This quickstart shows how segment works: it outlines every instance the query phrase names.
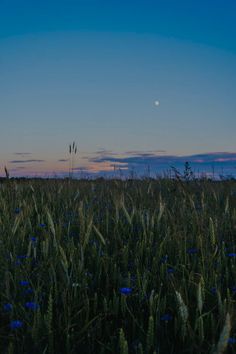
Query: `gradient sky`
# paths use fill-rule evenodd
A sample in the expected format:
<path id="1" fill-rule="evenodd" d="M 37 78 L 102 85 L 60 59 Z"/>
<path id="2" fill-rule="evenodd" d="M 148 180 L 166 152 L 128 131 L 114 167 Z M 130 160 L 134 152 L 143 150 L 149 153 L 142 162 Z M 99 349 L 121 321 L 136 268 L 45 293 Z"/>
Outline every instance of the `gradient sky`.
<path id="1" fill-rule="evenodd" d="M 182 166 L 185 160 L 192 161 L 196 170 L 209 172 L 212 167 L 234 173 L 236 162 L 236 7 L 235 0 L 183 0 L 134 0 L 119 1 L 111 0 L 30 0 L 0 0 L 0 175 L 4 175 L 4 164 L 9 169 L 11 175 L 43 175 L 68 173 L 68 145 L 75 139 L 79 150 L 74 166 L 76 171 L 113 171 L 113 166 L 127 170 L 134 168 L 143 173 L 147 165 L 155 170 L 167 168 L 171 165 Z M 154 105 L 155 100 L 161 101 L 159 107 Z"/>

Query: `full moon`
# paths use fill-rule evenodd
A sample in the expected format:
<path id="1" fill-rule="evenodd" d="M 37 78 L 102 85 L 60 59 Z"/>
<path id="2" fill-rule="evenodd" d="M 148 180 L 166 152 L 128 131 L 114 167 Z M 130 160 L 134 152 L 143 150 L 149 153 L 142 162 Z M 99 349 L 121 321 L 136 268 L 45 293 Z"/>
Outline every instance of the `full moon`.
<path id="1" fill-rule="evenodd" d="M 155 106 L 159 106 L 160 104 L 160 103 L 157 99 L 155 102 Z"/>

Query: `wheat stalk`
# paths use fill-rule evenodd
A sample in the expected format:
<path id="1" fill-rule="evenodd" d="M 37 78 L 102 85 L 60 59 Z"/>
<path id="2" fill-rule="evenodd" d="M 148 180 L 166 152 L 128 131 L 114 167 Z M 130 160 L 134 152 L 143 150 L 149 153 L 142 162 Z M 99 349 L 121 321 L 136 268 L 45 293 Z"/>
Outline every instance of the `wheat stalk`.
<path id="1" fill-rule="evenodd" d="M 181 294 L 177 291 L 175 291 L 178 305 L 178 309 L 182 322 L 182 336 L 184 339 L 186 335 L 186 331 L 188 316 L 189 316 L 188 309 L 183 300 Z"/>
<path id="2" fill-rule="evenodd" d="M 225 351 L 227 347 L 228 341 L 230 335 L 231 327 L 231 321 L 229 313 L 227 313 L 224 326 L 220 335 L 220 336 L 215 352 L 214 350 L 214 354 L 223 354 Z"/>
<path id="3" fill-rule="evenodd" d="M 154 321 L 153 316 L 149 316 L 148 329 L 146 343 L 147 353 L 150 353 L 151 348 L 153 347 L 154 335 Z"/>
<path id="4" fill-rule="evenodd" d="M 119 334 L 119 342 L 120 350 L 120 354 L 128 354 L 128 344 L 125 338 L 124 332 L 122 328 L 121 327 Z"/>
<path id="5" fill-rule="evenodd" d="M 202 284 L 203 280 L 201 279 L 198 285 L 197 292 L 197 300 L 198 310 L 200 314 L 202 313 L 203 303 L 203 295 Z"/>

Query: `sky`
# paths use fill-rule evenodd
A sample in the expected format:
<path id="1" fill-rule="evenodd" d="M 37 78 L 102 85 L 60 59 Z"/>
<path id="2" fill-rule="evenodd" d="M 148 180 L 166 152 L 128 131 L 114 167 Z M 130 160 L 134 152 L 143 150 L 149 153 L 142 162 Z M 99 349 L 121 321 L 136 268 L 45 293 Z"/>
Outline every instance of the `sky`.
<path id="1" fill-rule="evenodd" d="M 30 0 L 0 0 L 0 175 L 4 176 L 4 165 L 12 176 L 68 176 L 70 165 L 69 145 L 74 140 L 79 148 L 73 163 L 74 176 L 128 174 L 133 171 L 141 176 L 150 171 L 155 174 L 168 170 L 173 166 L 182 169 L 186 161 L 190 162 L 196 173 L 236 175 L 236 141 L 234 133 L 236 129 L 236 2 L 232 0 L 178 0 L 118 0 Z"/>

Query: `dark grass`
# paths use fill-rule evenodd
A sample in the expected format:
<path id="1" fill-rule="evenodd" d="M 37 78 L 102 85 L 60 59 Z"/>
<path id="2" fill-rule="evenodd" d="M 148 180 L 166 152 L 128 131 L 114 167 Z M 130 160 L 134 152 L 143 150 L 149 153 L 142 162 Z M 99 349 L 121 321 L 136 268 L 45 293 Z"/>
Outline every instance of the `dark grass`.
<path id="1" fill-rule="evenodd" d="M 9 180 L 0 185 L 0 340 L 1 353 L 154 353 L 213 353 L 225 323 L 226 313 L 230 315 L 232 325 L 227 353 L 236 353 L 236 346 L 233 342 L 236 337 L 235 316 L 236 286 L 236 182 L 201 180 L 186 181 L 166 179 L 76 181 L 72 180 L 24 181 L 18 182 Z M 184 321 L 176 293 L 181 295 L 188 317 Z M 10 325 L 13 320 L 22 321 L 22 327 L 13 329 Z"/>

